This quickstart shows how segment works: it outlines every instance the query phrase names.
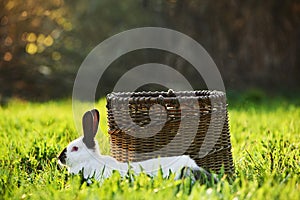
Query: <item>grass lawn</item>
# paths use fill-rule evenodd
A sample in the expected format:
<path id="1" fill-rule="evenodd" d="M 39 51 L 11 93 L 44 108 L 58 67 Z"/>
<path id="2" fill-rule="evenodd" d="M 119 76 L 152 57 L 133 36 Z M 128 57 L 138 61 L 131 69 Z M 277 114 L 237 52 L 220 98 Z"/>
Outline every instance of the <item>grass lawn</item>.
<path id="1" fill-rule="evenodd" d="M 244 96 L 238 100 L 229 99 L 229 114 L 233 157 L 236 171 L 236 179 L 229 183 L 224 176 L 219 183 L 210 187 L 197 183 L 191 186 L 189 179 L 181 180 L 163 179 L 160 175 L 152 179 L 143 174 L 135 178 L 134 183 L 126 179 L 121 179 L 117 172 L 101 185 L 96 182 L 89 186 L 82 184 L 80 176 L 68 176 L 66 169 L 60 169 L 57 164 L 57 155 L 68 143 L 79 136 L 74 126 L 71 100 L 42 103 L 33 103 L 16 100 L 11 101 L 6 107 L 0 107 L 0 199 L 93 199 L 97 198 L 106 199 L 230 199 L 300 199 L 300 98 L 288 101 L 283 98 L 267 98 L 257 99 Z M 109 146 L 108 137 L 106 133 L 106 119 L 102 118 L 101 123 L 102 131 L 97 136 L 103 154 L 109 154 Z M 96 107 L 100 109 L 103 115 L 105 114 L 105 100 L 98 102 Z"/>

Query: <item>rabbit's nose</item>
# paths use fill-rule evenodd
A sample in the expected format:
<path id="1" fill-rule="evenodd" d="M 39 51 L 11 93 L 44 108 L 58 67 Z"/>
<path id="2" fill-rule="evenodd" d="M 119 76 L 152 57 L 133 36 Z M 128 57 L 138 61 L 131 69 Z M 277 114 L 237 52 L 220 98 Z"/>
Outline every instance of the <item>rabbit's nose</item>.
<path id="1" fill-rule="evenodd" d="M 60 154 L 58 157 L 59 161 L 63 164 L 66 164 L 66 155 L 67 149 L 65 148 Z"/>

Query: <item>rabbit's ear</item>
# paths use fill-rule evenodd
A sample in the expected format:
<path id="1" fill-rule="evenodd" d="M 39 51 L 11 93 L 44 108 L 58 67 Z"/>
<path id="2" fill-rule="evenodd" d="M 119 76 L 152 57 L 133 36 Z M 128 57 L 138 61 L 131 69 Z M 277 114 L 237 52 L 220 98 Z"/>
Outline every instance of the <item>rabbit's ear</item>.
<path id="1" fill-rule="evenodd" d="M 95 136 L 98 130 L 98 127 L 100 119 L 99 111 L 96 109 L 92 109 L 94 110 L 91 110 L 93 117 L 93 132 Z"/>
<path id="2" fill-rule="evenodd" d="M 84 134 L 83 141 L 88 148 L 91 149 L 95 148 L 95 142 L 94 138 L 96 134 L 98 129 L 99 119 L 99 112 L 95 109 L 91 111 L 87 111 L 84 115 L 82 120 L 83 130 Z"/>

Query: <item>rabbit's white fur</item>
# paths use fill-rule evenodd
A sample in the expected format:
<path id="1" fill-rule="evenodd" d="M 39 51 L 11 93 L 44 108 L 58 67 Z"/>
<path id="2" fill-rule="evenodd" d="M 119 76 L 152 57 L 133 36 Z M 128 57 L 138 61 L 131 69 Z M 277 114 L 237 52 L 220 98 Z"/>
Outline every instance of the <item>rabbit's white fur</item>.
<path id="1" fill-rule="evenodd" d="M 183 155 L 182 156 L 166 157 L 151 159 L 139 162 L 123 163 L 119 162 L 114 158 L 110 156 L 100 154 L 97 141 L 94 149 L 88 149 L 81 139 L 84 137 L 80 137 L 69 144 L 66 149 L 66 154 L 65 165 L 68 167 L 68 171 L 73 174 L 77 174 L 81 171 L 83 171 L 84 178 L 88 179 L 93 176 L 98 180 L 104 179 L 110 177 L 114 170 L 119 171 L 121 176 L 125 176 L 130 168 L 136 175 L 142 172 L 142 171 L 146 173 L 151 176 L 155 176 L 157 174 L 158 170 L 162 170 L 164 178 L 165 177 L 169 176 L 170 172 L 176 173 L 175 177 L 178 178 L 183 167 L 188 167 L 195 170 L 201 170 L 194 161 L 189 156 Z M 72 153 L 71 150 L 74 146 L 78 147 L 78 151 Z"/>
<path id="2" fill-rule="evenodd" d="M 182 156 L 166 157 L 151 159 L 139 162 L 123 163 L 119 162 L 113 157 L 105 155 L 101 155 L 97 141 L 94 138 L 98 129 L 99 117 L 99 112 L 95 109 L 85 113 L 83 117 L 83 127 L 84 135 L 81 137 L 71 142 L 63 151 L 59 156 L 59 163 L 68 167 L 68 171 L 73 174 L 77 174 L 81 171 L 83 171 L 84 178 L 88 179 L 94 176 L 95 179 L 102 181 L 102 180 L 111 176 L 114 170 L 118 171 L 124 177 L 128 172 L 130 170 L 136 174 L 144 172 L 151 176 L 155 176 L 159 170 L 162 170 L 164 178 L 165 177 L 169 176 L 170 172 L 175 173 L 175 178 L 180 178 L 182 170 L 185 167 L 193 171 L 203 171 L 207 172 L 198 166 L 189 156 L 183 155 Z"/>

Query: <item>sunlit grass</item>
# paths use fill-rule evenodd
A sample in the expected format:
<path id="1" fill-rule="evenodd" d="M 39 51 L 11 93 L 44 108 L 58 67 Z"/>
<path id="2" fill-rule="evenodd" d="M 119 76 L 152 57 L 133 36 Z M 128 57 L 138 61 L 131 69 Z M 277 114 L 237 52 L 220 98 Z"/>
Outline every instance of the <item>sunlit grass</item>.
<path id="1" fill-rule="evenodd" d="M 236 171 L 236 179 L 232 182 L 228 182 L 224 176 L 219 183 L 209 188 L 198 183 L 192 186 L 188 179 L 176 181 L 172 179 L 164 179 L 160 176 L 152 179 L 143 174 L 135 178 L 134 183 L 128 179 L 122 180 L 117 172 L 100 186 L 96 181 L 90 186 L 83 185 L 79 176 L 69 177 L 65 169 L 60 169 L 57 164 L 56 156 L 68 143 L 79 136 L 74 124 L 71 100 L 59 101 L 44 103 L 32 103 L 15 100 L 10 102 L 6 107 L 0 107 L 0 198 L 25 199 L 85 199 L 90 198 L 113 199 L 197 199 L 201 198 L 224 199 L 300 199 L 300 153 L 299 149 L 300 139 L 300 109 L 299 104 L 281 99 L 264 100 L 257 102 L 253 99 L 249 101 L 229 101 L 230 128 L 232 136 L 233 155 Z M 101 130 L 96 137 L 104 154 L 109 154 L 109 142 L 107 132 L 106 117 L 101 117 Z M 102 100 L 95 105 L 101 112 L 102 116 L 106 116 L 105 101 Z"/>

